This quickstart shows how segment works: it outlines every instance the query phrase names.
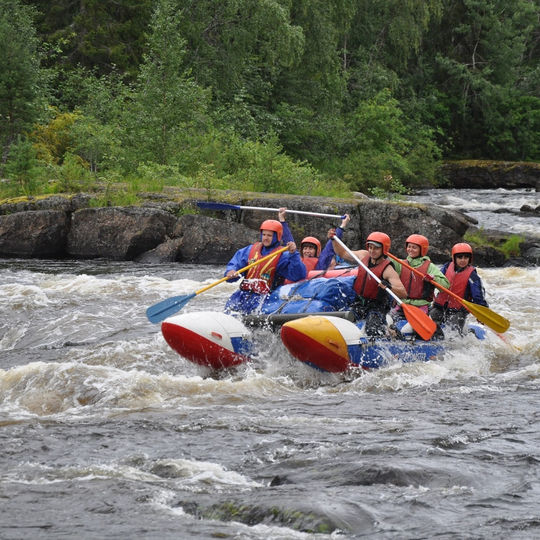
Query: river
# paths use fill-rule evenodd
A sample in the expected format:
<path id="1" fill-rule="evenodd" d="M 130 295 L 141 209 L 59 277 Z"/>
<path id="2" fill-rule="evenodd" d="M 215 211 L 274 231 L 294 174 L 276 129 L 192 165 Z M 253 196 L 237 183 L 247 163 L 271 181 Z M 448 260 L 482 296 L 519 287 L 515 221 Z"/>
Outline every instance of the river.
<path id="1" fill-rule="evenodd" d="M 0 535 L 1 539 L 56 538 L 336 539 L 347 538 L 402 539 L 424 538 L 525 539 L 540 537 L 540 412 L 539 267 L 480 269 L 491 308 L 512 321 L 504 339 L 490 331 L 484 343 L 469 337 L 446 352 L 444 359 L 425 363 L 395 364 L 352 378 L 321 374 L 291 359 L 275 335 L 259 335 L 264 350 L 254 362 L 219 377 L 181 358 L 165 344 L 158 327 L 147 322 L 145 308 L 170 296 L 188 294 L 220 278 L 224 267 L 173 264 L 145 265 L 126 262 L 27 260 L 0 260 Z M 220 310 L 236 285 L 225 283 L 193 298 L 183 311 Z M 471 198 L 454 191 L 445 200 L 466 210 Z M 503 214 L 480 208 L 472 201 L 470 211 L 492 221 Z M 482 194 L 485 205 L 500 195 L 495 191 Z M 533 221 L 519 224 L 532 234 L 537 230 Z"/>

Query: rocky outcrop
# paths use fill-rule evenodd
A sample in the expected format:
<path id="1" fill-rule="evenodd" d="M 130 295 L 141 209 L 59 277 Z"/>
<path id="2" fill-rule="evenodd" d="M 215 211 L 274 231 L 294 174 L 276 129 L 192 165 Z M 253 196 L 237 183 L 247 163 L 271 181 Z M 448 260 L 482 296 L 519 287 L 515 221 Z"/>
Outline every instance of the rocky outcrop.
<path id="1" fill-rule="evenodd" d="M 36 211 L 26 211 L 0 216 L 0 255 L 4 257 L 43 258 L 50 258 L 63 257 L 70 227 L 69 216 L 66 212 L 55 210 L 38 210 Z"/>
<path id="2" fill-rule="evenodd" d="M 0 257 L 78 258 L 83 259 L 102 258 L 156 263 L 173 261 L 203 264 L 225 264 L 237 250 L 258 238 L 258 228 L 263 220 L 277 218 L 277 211 L 251 210 L 228 210 L 196 212 L 196 201 L 203 199 L 203 193 L 186 192 L 183 197 L 153 198 L 143 206 L 86 208 L 90 203 L 90 197 L 82 194 L 72 198 L 59 196 L 0 205 Z M 276 209 L 282 207 L 294 210 L 332 214 L 337 217 L 323 218 L 288 212 L 287 220 L 298 245 L 304 236 L 317 236 L 324 244 L 329 226 L 339 226 L 342 214 L 351 214 L 351 221 L 342 239 L 353 249 L 361 248 L 366 237 L 372 230 L 383 230 L 391 236 L 394 254 L 402 255 L 407 235 L 417 232 L 430 238 L 430 256 L 436 264 L 448 260 L 451 246 L 462 240 L 465 233 L 475 223 L 462 213 L 436 206 L 399 202 L 387 202 L 365 198 L 338 199 L 319 197 L 254 194 L 250 197 L 228 193 L 228 202 L 234 205 Z M 498 266 L 505 263 L 504 256 L 494 248 L 477 250 L 476 263 L 487 266 Z M 527 247 L 534 256 L 539 246 L 534 243 Z"/>
<path id="3" fill-rule="evenodd" d="M 117 260 L 133 260 L 139 255 L 156 247 L 173 231 L 177 220 L 173 215 L 163 210 L 140 207 L 113 207 L 109 208 L 90 208 L 78 210 L 71 215 L 71 228 L 67 238 L 66 254 L 75 258 L 88 259 L 102 257 Z"/>
<path id="4" fill-rule="evenodd" d="M 446 162 L 441 168 L 441 172 L 450 186 L 457 188 L 479 189 L 498 188 L 514 189 L 519 188 L 532 188 L 540 192 L 540 164 L 536 163 L 470 160 Z"/>
<path id="5" fill-rule="evenodd" d="M 222 264 L 232 257 L 238 248 L 254 242 L 254 231 L 244 225 L 231 221 L 222 220 L 200 215 L 183 215 L 178 220 L 171 236 L 166 238 L 163 242 L 153 249 L 144 253 L 135 259 L 139 262 L 155 263 L 176 261 L 187 263 L 212 264 Z"/>

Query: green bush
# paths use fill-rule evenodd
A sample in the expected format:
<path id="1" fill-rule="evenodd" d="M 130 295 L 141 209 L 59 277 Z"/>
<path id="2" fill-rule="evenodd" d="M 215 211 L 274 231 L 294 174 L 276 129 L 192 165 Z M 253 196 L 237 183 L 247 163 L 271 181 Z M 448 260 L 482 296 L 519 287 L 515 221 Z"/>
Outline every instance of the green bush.
<path id="1" fill-rule="evenodd" d="M 2 184 L 1 193 L 6 196 L 33 195 L 40 191 L 39 180 L 41 169 L 36 150 L 32 142 L 19 136 L 16 143 L 11 146 L 9 156 L 5 168 L 5 172 L 7 176 L 7 181 Z"/>
<path id="2" fill-rule="evenodd" d="M 517 235 L 513 235 L 508 238 L 505 241 L 502 245 L 500 249 L 502 250 L 505 255 L 507 259 L 511 257 L 516 257 L 521 255 L 521 244 L 525 241 L 524 237 Z"/>

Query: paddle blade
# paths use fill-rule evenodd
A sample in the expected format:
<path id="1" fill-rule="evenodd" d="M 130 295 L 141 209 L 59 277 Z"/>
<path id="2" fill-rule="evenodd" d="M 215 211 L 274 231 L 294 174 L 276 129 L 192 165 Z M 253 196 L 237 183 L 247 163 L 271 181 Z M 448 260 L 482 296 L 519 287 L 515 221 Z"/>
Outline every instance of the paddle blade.
<path id="1" fill-rule="evenodd" d="M 202 209 L 215 210 L 236 210 L 241 208 L 235 205 L 223 203 L 204 201 L 197 201 L 196 203 L 198 207 Z"/>
<path id="2" fill-rule="evenodd" d="M 155 324 L 164 320 L 177 312 L 193 298 L 197 295 L 193 293 L 189 295 L 179 296 L 169 298 L 150 307 L 146 310 L 146 314 L 149 321 Z"/>
<path id="3" fill-rule="evenodd" d="M 402 302 L 401 306 L 405 315 L 407 320 L 415 331 L 423 339 L 427 341 L 432 337 L 437 328 L 436 323 L 423 311 L 419 308 Z"/>
<path id="4" fill-rule="evenodd" d="M 498 333 L 503 333 L 510 327 L 510 321 L 487 307 L 467 301 L 462 300 L 463 304 L 470 313 L 479 321 Z"/>

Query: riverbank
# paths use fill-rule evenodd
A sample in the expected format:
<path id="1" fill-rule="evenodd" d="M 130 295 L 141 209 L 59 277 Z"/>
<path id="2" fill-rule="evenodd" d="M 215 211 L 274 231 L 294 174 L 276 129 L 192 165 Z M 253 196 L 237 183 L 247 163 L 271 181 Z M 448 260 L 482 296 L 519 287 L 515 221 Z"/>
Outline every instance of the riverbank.
<path id="1" fill-rule="evenodd" d="M 173 262 L 208 264 L 225 264 L 237 249 L 255 241 L 261 220 L 277 217 L 277 212 L 243 210 L 201 211 L 196 204 L 198 200 L 216 200 L 235 205 L 278 209 L 283 206 L 302 211 L 352 216 L 344 238 L 345 243 L 354 248 L 360 248 L 362 240 L 373 230 L 383 230 L 391 236 L 396 254 L 401 254 L 406 237 L 413 232 L 422 233 L 430 239 L 430 257 L 438 264 L 449 259 L 451 245 L 463 240 L 465 233 L 475 230 L 476 222 L 461 212 L 430 204 L 372 199 L 360 194 L 342 199 L 319 197 L 171 188 L 165 188 L 163 193 L 140 193 L 141 205 L 125 207 L 96 207 L 93 194 L 59 195 L 3 201 L 0 205 L 0 257 L 132 260 L 148 263 Z M 484 232 L 475 248 L 475 263 L 493 267 L 509 264 L 520 266 L 538 265 L 540 248 L 537 238 L 526 238 L 520 247 L 520 255 L 509 260 L 500 248 L 509 237 L 504 231 Z M 324 243 L 330 226 L 339 224 L 340 218 L 323 218 L 289 213 L 288 223 L 298 243 L 306 235 L 316 236 Z"/>

